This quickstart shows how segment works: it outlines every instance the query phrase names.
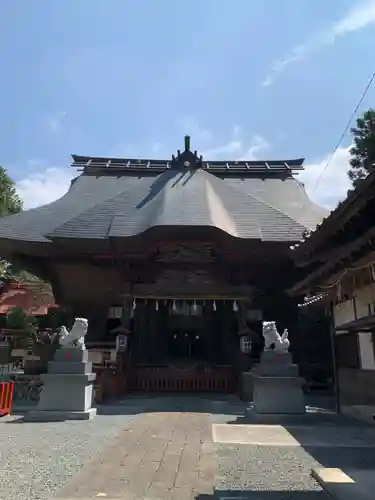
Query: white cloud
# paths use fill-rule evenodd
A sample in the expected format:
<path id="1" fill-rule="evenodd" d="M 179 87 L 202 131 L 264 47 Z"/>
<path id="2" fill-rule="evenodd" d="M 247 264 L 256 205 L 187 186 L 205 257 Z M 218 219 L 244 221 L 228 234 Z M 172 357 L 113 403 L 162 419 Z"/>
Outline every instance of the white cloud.
<path id="1" fill-rule="evenodd" d="M 351 186 L 350 179 L 346 176 L 349 169 L 349 153 L 350 147 L 338 149 L 332 158 L 327 168 L 326 167 L 331 155 L 328 155 L 319 161 L 310 163 L 308 161 L 305 166 L 305 170 L 298 176 L 299 180 L 304 183 L 309 196 L 315 203 L 331 210 L 335 208 L 338 202 L 346 198 L 347 193 Z"/>
<path id="2" fill-rule="evenodd" d="M 202 152 L 203 159 L 208 160 L 229 160 L 233 159 L 240 160 L 255 160 L 258 153 L 269 149 L 269 143 L 262 137 L 257 135 L 247 138 L 240 127 L 234 126 L 230 140 L 222 145 L 214 147 Z"/>
<path id="3" fill-rule="evenodd" d="M 339 39 L 349 34 L 360 30 L 372 24 L 375 24 L 375 0 L 361 0 L 356 6 L 347 11 L 343 17 L 321 32 L 314 35 L 301 44 L 293 48 L 286 56 L 275 62 L 269 73 L 263 81 L 263 86 L 268 86 L 272 85 L 277 76 L 284 72 L 286 67 L 293 63 L 304 60 L 308 55 L 335 43 Z"/>
<path id="4" fill-rule="evenodd" d="M 68 168 L 51 167 L 29 175 L 16 183 L 16 187 L 19 195 L 24 202 L 24 208 L 27 209 L 34 208 L 41 205 L 47 204 L 63 196 L 68 191 L 71 181 L 77 174 L 76 169 Z"/>
<path id="5" fill-rule="evenodd" d="M 69 114 L 65 111 L 60 112 L 54 115 L 47 118 L 47 127 L 50 131 L 51 132 L 56 134 L 57 133 L 61 131 L 63 122 L 67 116 Z"/>

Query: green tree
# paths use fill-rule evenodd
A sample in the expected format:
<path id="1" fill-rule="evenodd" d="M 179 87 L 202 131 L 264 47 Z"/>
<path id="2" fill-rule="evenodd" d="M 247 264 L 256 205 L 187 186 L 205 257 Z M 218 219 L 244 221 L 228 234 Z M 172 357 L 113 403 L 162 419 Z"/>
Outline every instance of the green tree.
<path id="1" fill-rule="evenodd" d="M 10 214 L 14 214 L 22 211 L 23 205 L 21 200 L 17 193 L 14 181 L 9 177 L 6 171 L 3 167 L 0 167 L 0 217 Z"/>
<path id="2" fill-rule="evenodd" d="M 22 211 L 23 205 L 21 200 L 17 193 L 14 181 L 8 176 L 7 172 L 4 168 L 0 166 L 0 217 L 11 214 L 15 214 Z M 9 274 L 12 273 L 10 264 L 0 258 L 0 276 L 3 280 L 6 279 Z"/>
<path id="3" fill-rule="evenodd" d="M 365 178 L 370 171 L 374 169 L 375 165 L 375 109 L 370 109 L 364 113 L 362 117 L 358 118 L 356 122 L 356 127 L 351 129 L 354 139 L 354 144 L 350 151 L 351 158 L 350 163 L 351 168 L 348 172 L 348 176 L 354 187 L 363 179 Z"/>
<path id="4" fill-rule="evenodd" d="M 6 318 L 6 327 L 10 329 L 23 330 L 30 335 L 34 335 L 36 331 L 36 321 L 33 317 L 28 315 L 22 308 L 14 308 L 7 313 Z"/>

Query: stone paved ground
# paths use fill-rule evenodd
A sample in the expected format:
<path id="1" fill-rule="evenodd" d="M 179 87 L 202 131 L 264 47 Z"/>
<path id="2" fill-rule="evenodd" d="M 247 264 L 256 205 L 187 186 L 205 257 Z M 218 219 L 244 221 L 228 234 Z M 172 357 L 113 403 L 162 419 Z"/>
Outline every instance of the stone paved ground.
<path id="1" fill-rule="evenodd" d="M 285 436 L 286 430 L 263 427 L 249 429 L 244 413 L 245 407 L 235 398 L 203 397 L 164 397 L 130 398 L 122 405 L 107 409 L 108 416 L 99 415 L 93 423 L 46 424 L 43 429 L 36 424 L 1 425 L 2 446 L 13 443 L 11 451 L 0 454 L 0 481 L 10 489 L 4 496 L 2 487 L 0 497 L 5 500 L 16 499 L 23 500 L 56 498 L 65 499 L 122 498 L 126 500 L 162 500 L 183 499 L 210 500 L 218 499 L 257 500 L 329 500 L 327 496 L 310 476 L 311 468 L 320 464 L 327 467 L 375 467 L 375 436 L 365 426 L 360 433 L 356 422 L 330 416 L 309 421 L 309 429 L 301 431 L 301 421 L 293 420 L 285 427 L 294 437 L 302 439 L 302 447 Z M 224 435 L 216 432 L 213 443 L 212 425 L 228 423 L 232 424 L 225 431 L 225 443 L 220 442 Z M 331 434 L 329 443 L 319 442 L 319 436 Z M 17 456 L 15 441 L 24 447 Z M 46 451 L 47 444 L 51 444 L 52 451 Z M 11 474 L 14 485 L 11 493 Z M 18 436 L 21 428 L 22 441 Z"/>
<path id="2" fill-rule="evenodd" d="M 211 435 L 211 424 L 209 415 L 197 413 L 150 413 L 142 416 L 132 425 L 125 428 L 103 453 L 90 462 L 76 478 L 57 494 L 59 498 L 91 498 L 101 492 L 110 498 L 119 497 L 130 499 L 154 498 L 183 500 L 192 498 L 193 492 L 198 493 L 213 494 L 216 464 Z"/>

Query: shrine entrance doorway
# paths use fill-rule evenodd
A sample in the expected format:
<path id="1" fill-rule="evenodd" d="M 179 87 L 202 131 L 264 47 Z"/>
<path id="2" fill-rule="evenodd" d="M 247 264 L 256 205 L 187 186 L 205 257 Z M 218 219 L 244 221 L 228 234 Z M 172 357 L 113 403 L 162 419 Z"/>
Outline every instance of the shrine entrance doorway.
<path id="1" fill-rule="evenodd" d="M 135 332 L 133 336 L 133 353 L 132 372 L 132 386 L 134 391 L 167 391 L 204 392 L 209 391 L 232 392 L 236 386 L 235 354 L 238 349 L 238 339 L 236 333 L 238 328 L 236 315 L 232 305 L 217 301 L 173 300 L 168 301 L 159 299 L 157 306 L 149 301 L 135 310 Z"/>
<path id="2" fill-rule="evenodd" d="M 206 361 L 208 355 L 206 347 L 207 341 L 213 333 L 204 320 L 202 306 L 195 304 L 191 305 L 187 303 L 183 303 L 179 305 L 174 303 L 169 311 L 168 324 L 168 332 L 169 336 L 168 343 L 168 360 L 175 362 L 200 361 Z"/>

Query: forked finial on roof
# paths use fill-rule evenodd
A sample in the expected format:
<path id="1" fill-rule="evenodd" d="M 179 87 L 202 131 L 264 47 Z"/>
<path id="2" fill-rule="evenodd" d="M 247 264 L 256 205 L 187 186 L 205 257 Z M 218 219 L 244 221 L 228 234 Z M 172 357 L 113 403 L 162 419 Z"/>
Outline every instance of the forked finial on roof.
<path id="1" fill-rule="evenodd" d="M 184 139 L 185 143 L 185 151 L 190 151 L 190 137 L 189 135 L 185 135 Z"/>

